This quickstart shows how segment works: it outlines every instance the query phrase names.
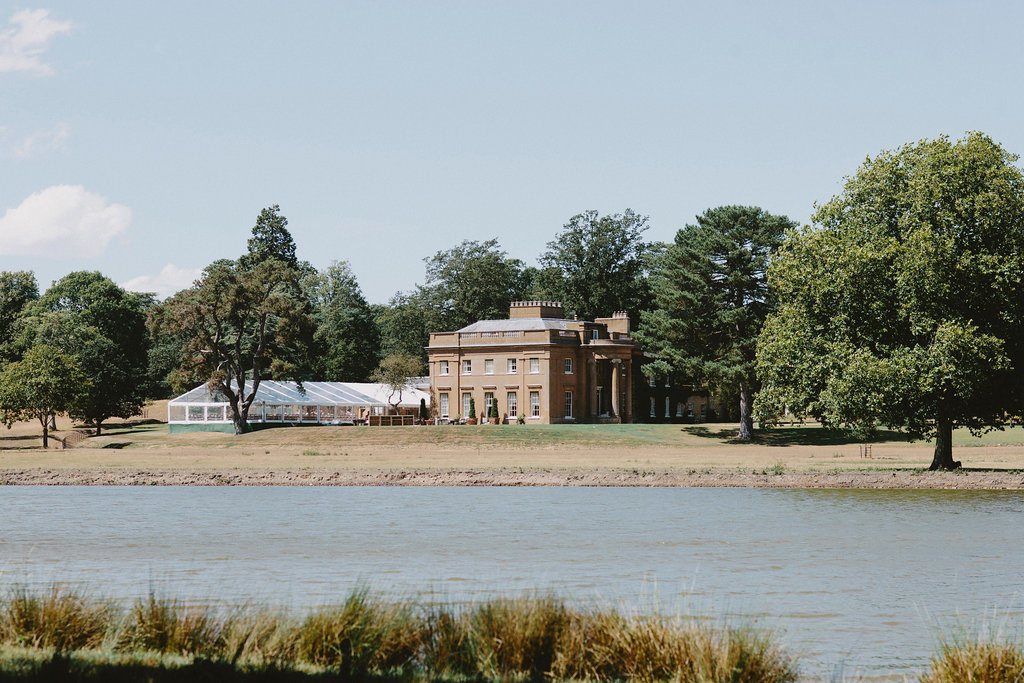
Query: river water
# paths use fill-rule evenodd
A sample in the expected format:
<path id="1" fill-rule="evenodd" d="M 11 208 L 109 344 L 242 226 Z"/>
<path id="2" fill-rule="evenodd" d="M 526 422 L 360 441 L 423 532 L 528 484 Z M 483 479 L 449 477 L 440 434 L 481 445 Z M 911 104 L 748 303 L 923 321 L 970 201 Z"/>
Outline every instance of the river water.
<path id="1" fill-rule="evenodd" d="M 358 583 L 393 594 L 455 601 L 549 591 L 576 601 L 633 610 L 678 612 L 773 629 L 787 648 L 801 657 L 801 672 L 812 678 L 912 674 L 924 668 L 940 630 L 1019 622 L 1024 609 L 1020 588 L 1024 557 L 1024 494 L 1018 492 L 898 490 L 820 490 L 621 488 L 205 487 L 0 487 L 0 583 L 45 586 L 55 581 L 78 583 L 96 595 L 126 598 L 150 591 L 185 598 L 279 603 L 297 608 L 337 601 Z"/>

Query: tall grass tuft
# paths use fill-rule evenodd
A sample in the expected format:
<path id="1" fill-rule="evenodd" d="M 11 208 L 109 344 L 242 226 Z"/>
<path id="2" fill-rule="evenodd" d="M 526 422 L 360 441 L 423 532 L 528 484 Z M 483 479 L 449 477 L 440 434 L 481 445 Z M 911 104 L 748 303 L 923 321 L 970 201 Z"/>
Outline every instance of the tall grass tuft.
<path id="1" fill-rule="evenodd" d="M 960 683 L 964 682 L 979 683 L 1019 683 L 1024 681 L 1024 648 L 1018 645 L 998 642 L 987 642 L 980 639 L 976 642 L 955 644 L 944 644 L 937 656 L 933 658 L 930 670 L 920 679 L 925 683 Z"/>
<path id="2" fill-rule="evenodd" d="M 151 593 L 147 597 L 138 600 L 132 607 L 117 639 L 119 648 L 126 650 L 149 650 L 163 653 L 194 654 L 207 655 L 224 651 L 225 631 L 231 625 L 222 619 L 218 619 L 209 607 L 187 605 L 176 599 L 161 598 Z"/>
<path id="3" fill-rule="evenodd" d="M 23 587 L 15 587 L 10 590 L 0 610 L 0 641 L 13 645 L 37 648 L 51 648 L 61 651 L 98 646 L 103 640 L 114 613 L 109 603 L 87 599 L 73 590 L 55 585 L 48 591 L 41 594 L 33 594 Z"/>
<path id="4" fill-rule="evenodd" d="M 468 632 L 464 640 L 470 650 L 470 656 L 476 665 L 476 670 L 463 672 L 469 674 L 478 674 L 490 678 L 503 678 L 517 675 L 538 679 L 550 673 L 571 621 L 570 612 L 563 603 L 553 598 L 544 598 L 490 601 L 473 608 L 466 618 Z"/>
<path id="5" fill-rule="evenodd" d="M 350 676 L 364 675 L 372 671 L 402 671 L 408 669 L 415 663 L 422 638 L 422 631 L 411 603 L 387 602 L 372 597 L 364 587 L 355 590 L 341 606 L 322 609 L 309 616 L 299 625 L 295 637 L 296 654 L 300 659 L 319 665 L 335 668 Z"/>

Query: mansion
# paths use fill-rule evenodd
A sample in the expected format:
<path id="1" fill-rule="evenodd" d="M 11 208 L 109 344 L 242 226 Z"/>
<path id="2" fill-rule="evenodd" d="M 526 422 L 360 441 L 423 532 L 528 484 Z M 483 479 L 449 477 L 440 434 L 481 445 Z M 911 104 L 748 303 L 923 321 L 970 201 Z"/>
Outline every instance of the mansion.
<path id="1" fill-rule="evenodd" d="M 693 391 L 690 386 L 673 387 L 667 378 L 648 378 L 639 371 L 647 358 L 631 337 L 630 320 L 625 312 L 615 312 L 611 317 L 585 321 L 565 318 L 562 303 L 543 301 L 512 302 L 508 320 L 482 320 L 453 332 L 431 333 L 428 351 L 432 411 L 436 417 L 452 420 L 471 417 L 471 400 L 478 415 L 487 415 L 495 402 L 501 421 L 536 423 L 608 423 L 662 421 L 698 422 L 713 418 L 714 407 L 706 391 Z"/>

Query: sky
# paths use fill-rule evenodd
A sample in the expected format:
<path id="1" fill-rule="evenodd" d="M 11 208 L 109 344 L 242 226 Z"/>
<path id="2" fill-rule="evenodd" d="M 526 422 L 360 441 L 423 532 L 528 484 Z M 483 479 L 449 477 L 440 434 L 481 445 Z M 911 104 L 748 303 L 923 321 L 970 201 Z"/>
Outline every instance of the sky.
<path id="1" fill-rule="evenodd" d="M 242 254 L 260 208 L 278 203 L 297 244 L 298 256 L 323 269 L 336 260 L 348 260 L 368 299 L 377 304 L 424 281 L 424 258 L 464 241 L 496 238 L 510 255 L 532 264 L 571 216 L 589 209 L 615 214 L 629 208 L 649 217 L 648 240 L 667 240 L 705 209 L 724 204 L 756 205 L 806 224 L 816 204 L 829 200 L 866 157 L 919 139 L 982 130 L 1013 153 L 1024 153 L 1024 51 L 1019 47 L 1024 3 L 916 1 L 778 2 L 202 2 L 144 3 L 135 0 L 6 5 L 0 1 L 0 270 L 34 270 L 42 288 L 73 270 L 98 270 L 124 286 L 165 296 L 190 284 L 206 264 Z"/>

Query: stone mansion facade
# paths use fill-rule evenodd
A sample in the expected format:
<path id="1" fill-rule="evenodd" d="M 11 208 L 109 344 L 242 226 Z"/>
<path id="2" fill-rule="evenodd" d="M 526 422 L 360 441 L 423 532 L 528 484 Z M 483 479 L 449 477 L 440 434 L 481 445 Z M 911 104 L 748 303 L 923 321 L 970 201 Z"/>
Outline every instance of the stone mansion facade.
<path id="1" fill-rule="evenodd" d="M 706 393 L 648 378 L 639 372 L 645 357 L 630 335 L 630 319 L 624 311 L 592 321 L 566 319 L 560 302 L 527 301 L 512 303 L 508 320 L 482 320 L 454 332 L 432 332 L 427 349 L 433 413 L 444 420 L 469 417 L 471 396 L 477 415 L 487 415 L 491 404 L 496 402 L 502 422 L 515 422 L 521 417 L 528 423 L 679 421 L 704 421 L 713 407 Z"/>

